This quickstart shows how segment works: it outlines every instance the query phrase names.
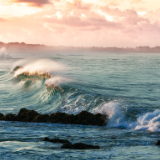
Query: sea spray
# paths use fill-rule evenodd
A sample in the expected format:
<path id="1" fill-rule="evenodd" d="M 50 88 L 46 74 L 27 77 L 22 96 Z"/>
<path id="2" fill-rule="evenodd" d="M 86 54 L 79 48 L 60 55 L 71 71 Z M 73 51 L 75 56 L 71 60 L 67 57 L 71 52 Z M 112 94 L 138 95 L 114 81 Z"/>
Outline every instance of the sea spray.
<path id="1" fill-rule="evenodd" d="M 9 54 L 7 53 L 7 49 L 5 47 L 1 47 L 3 48 L 0 48 L 0 59 L 5 59 L 10 58 Z"/>
<path id="2" fill-rule="evenodd" d="M 73 91 L 74 89 L 71 91 L 69 86 L 67 93 L 65 90 L 65 94 L 60 94 L 59 100 L 56 111 L 63 111 L 67 113 L 71 113 L 76 114 L 81 111 L 86 110 L 95 113 L 100 113 L 105 114 L 109 116 L 109 122 L 107 126 L 107 127 L 112 128 L 122 128 L 140 130 L 148 130 L 154 132 L 160 131 L 159 127 L 160 125 L 160 110 L 156 110 L 153 112 L 146 113 L 142 115 L 140 114 L 135 115 L 136 119 L 135 121 L 134 121 L 127 117 L 127 112 L 131 112 L 128 110 L 124 110 L 121 106 L 120 102 L 117 100 L 106 102 L 100 103 L 99 105 L 95 105 L 92 101 L 94 101 L 97 97 L 92 95 L 88 96 L 87 97 L 88 94 L 77 93 Z M 63 64 L 55 62 L 55 61 L 48 59 L 37 59 L 39 60 L 31 59 L 26 59 L 18 61 L 14 64 L 11 70 L 11 73 L 15 72 L 15 77 L 19 77 L 21 75 L 28 73 L 30 79 L 32 75 L 41 77 L 42 75 L 42 79 L 45 78 L 44 83 L 47 87 L 53 87 L 58 86 L 64 83 L 67 83 L 72 82 L 72 79 L 68 78 L 64 76 L 68 69 L 68 67 Z M 63 88 L 59 88 L 56 92 L 60 92 L 64 89 Z M 90 102 L 88 104 L 88 102 L 90 98 Z M 49 75 L 48 77 L 45 75 Z"/>
<path id="3" fill-rule="evenodd" d="M 153 112 L 145 113 L 144 115 L 140 116 L 139 117 L 137 121 L 137 124 L 135 128 L 137 130 L 148 130 L 152 132 L 160 132 L 160 110 L 156 110 Z"/>
<path id="4" fill-rule="evenodd" d="M 93 110 L 94 112 L 98 112 L 109 116 L 109 122 L 107 126 L 107 127 L 112 128 L 112 127 L 117 128 L 117 127 L 129 129 L 142 130 L 147 130 L 153 132 L 160 132 L 160 110 L 154 110 L 156 111 L 146 113 L 142 115 L 137 115 L 137 119 L 136 121 L 132 121 L 126 117 L 126 112 L 123 111 L 119 103 L 115 101 L 112 101 L 105 104 L 100 107 L 98 107 Z"/>
<path id="5" fill-rule="evenodd" d="M 55 87 L 53 86 L 58 86 L 63 83 L 68 83 L 74 80 L 64 77 L 59 76 L 55 76 L 51 78 L 50 78 L 45 81 L 45 85 L 48 87 L 53 87 L 51 86 Z"/>
<path id="6" fill-rule="evenodd" d="M 105 104 L 94 109 L 93 112 L 98 112 L 102 114 L 108 115 L 109 117 L 109 121 L 107 127 L 112 127 L 110 128 L 115 127 L 126 128 L 130 127 L 130 122 L 127 122 L 126 118 L 125 113 L 120 107 L 120 105 L 118 101 L 110 101 L 112 102 L 105 103 Z"/>
<path id="7" fill-rule="evenodd" d="M 45 83 L 47 87 L 56 86 L 62 83 L 66 83 L 72 80 L 64 76 L 67 71 L 69 68 L 69 67 L 65 65 L 54 61 L 49 59 L 25 59 L 23 60 L 17 61 L 12 67 L 10 71 L 11 74 L 14 73 L 14 77 L 23 80 L 31 80 L 31 78 L 34 82 L 36 80 L 47 79 L 45 82 Z"/>
<path id="8" fill-rule="evenodd" d="M 13 73 L 13 72 L 17 66 L 19 66 L 23 67 L 15 71 L 15 75 L 14 76 L 16 77 L 21 74 L 24 73 L 28 73 L 32 75 L 35 73 L 39 73 L 41 74 L 46 73 L 55 74 L 60 73 L 64 73 L 68 68 L 68 67 L 64 65 L 49 59 L 43 59 L 33 60 L 28 59 L 24 60 L 21 60 L 15 63 L 11 69 L 10 72 Z"/>

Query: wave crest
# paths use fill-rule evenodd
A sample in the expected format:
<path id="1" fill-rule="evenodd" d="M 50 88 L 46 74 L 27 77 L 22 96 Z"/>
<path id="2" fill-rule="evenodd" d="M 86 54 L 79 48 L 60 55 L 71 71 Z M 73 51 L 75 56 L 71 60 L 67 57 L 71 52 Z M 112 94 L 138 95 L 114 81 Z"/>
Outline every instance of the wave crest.
<path id="1" fill-rule="evenodd" d="M 15 63 L 11 69 L 10 72 L 11 74 L 14 73 L 14 77 L 22 80 L 26 80 L 30 79 L 35 80 L 47 79 L 45 82 L 46 86 L 50 87 L 53 86 L 59 85 L 62 83 L 68 82 L 70 80 L 66 78 L 65 77 L 64 75 L 68 69 L 68 67 L 62 64 L 49 59 L 44 59 L 32 60 L 28 59 L 26 60 L 21 60 Z M 63 76 L 58 76 L 61 75 Z"/>
<path id="2" fill-rule="evenodd" d="M 119 103 L 115 101 L 111 101 L 111 102 L 105 104 L 98 108 L 94 109 L 94 113 L 95 111 L 97 112 L 108 115 L 109 117 L 109 122 L 107 126 L 107 127 L 111 127 L 130 128 L 137 130 L 147 130 L 151 132 L 160 132 L 160 110 L 156 110 L 152 112 L 150 112 L 137 116 L 137 118 L 135 121 L 131 121 L 133 120 L 127 118 L 127 112 L 122 111 L 122 110 L 119 105 Z"/>

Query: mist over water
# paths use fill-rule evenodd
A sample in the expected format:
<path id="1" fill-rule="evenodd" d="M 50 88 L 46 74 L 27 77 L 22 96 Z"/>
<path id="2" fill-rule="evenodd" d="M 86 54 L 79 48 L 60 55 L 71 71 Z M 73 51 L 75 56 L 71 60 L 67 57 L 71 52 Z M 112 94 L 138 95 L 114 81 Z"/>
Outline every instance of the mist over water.
<path id="1" fill-rule="evenodd" d="M 24 158 L 29 154 L 33 160 L 36 157 L 50 158 L 53 156 L 59 155 L 59 159 L 63 157 L 73 159 L 85 155 L 82 159 L 106 159 L 110 157 L 117 159 L 124 159 L 125 156 L 128 159 L 135 159 L 138 153 L 142 159 L 150 156 L 149 150 L 153 150 L 152 159 L 156 159 L 159 154 L 154 145 L 159 138 L 160 126 L 160 101 L 159 86 L 160 70 L 159 66 L 160 62 L 160 55 L 156 54 L 133 54 L 103 53 L 99 52 L 95 53 L 69 52 L 64 53 L 28 54 L 9 54 L 11 58 L 4 58 L 5 49 L 1 49 L 0 55 L 3 54 L 3 58 L 0 58 L 0 112 L 4 114 L 9 113 L 13 113 L 17 114 L 20 108 L 32 109 L 44 114 L 48 114 L 56 112 L 65 112 L 71 114 L 77 114 L 84 110 L 94 113 L 101 113 L 109 116 L 109 120 L 108 125 L 104 127 L 71 125 L 49 124 L 30 124 L 24 123 L 1 122 L 1 126 L 3 134 L 1 134 L 1 144 L 3 152 L 2 159 L 10 155 L 12 159 L 17 156 Z M 84 142 L 90 144 L 98 144 L 102 148 L 98 151 L 88 151 L 84 153 L 80 151 L 71 151 L 71 156 L 67 157 L 69 151 L 60 149 L 55 145 L 55 150 L 51 149 L 53 144 L 48 144 L 40 142 L 45 136 L 60 137 L 76 142 Z M 15 132 L 14 136 L 9 133 L 11 130 Z M 15 150 L 10 146 L 16 146 L 18 150 Z M 46 149 L 46 145 L 51 145 L 49 149 Z M 128 149 L 120 155 L 127 146 Z M 4 129 L 7 124 L 8 129 Z M 148 151 L 146 154 L 146 146 Z M 7 151 L 9 148 L 10 152 Z M 43 151 L 43 153 L 38 152 Z"/>
<path id="2" fill-rule="evenodd" d="M 7 51 L 5 47 L 1 47 L 3 48 L 0 48 L 0 59 L 5 59 L 10 58 L 9 53 L 8 55 Z"/>

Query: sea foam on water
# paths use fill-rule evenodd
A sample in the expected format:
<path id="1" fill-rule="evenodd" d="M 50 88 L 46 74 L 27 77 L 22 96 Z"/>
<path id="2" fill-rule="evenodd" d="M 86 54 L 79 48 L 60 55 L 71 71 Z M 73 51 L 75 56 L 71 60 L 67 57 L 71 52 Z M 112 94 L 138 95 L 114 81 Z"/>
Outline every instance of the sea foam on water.
<path id="1" fill-rule="evenodd" d="M 109 121 L 107 127 L 112 128 L 112 127 L 117 128 L 117 127 L 128 128 L 128 129 L 131 128 L 137 130 L 147 130 L 153 132 L 160 132 L 160 110 L 156 110 L 152 112 L 150 112 L 137 116 L 137 120 L 136 121 L 132 121 L 128 119 L 127 118 L 124 111 L 120 108 L 119 103 L 115 101 L 112 101 L 105 104 L 100 107 L 95 108 L 93 111 L 108 115 L 109 117 Z"/>
<path id="2" fill-rule="evenodd" d="M 148 130 L 152 132 L 159 132 L 160 130 L 160 110 L 155 110 L 154 112 L 150 112 L 145 114 L 141 116 L 140 115 L 137 121 L 137 126 L 134 128 L 137 130 Z"/>

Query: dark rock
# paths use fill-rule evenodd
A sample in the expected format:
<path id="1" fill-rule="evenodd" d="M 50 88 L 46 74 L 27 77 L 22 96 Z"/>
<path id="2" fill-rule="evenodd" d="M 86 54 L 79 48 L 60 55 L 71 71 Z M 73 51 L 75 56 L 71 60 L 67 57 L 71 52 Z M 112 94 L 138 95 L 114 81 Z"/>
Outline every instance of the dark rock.
<path id="1" fill-rule="evenodd" d="M 75 118 L 76 117 L 72 114 L 68 114 L 59 112 L 55 113 L 52 113 L 50 116 L 50 122 L 53 123 L 57 123 L 70 124 L 74 124 Z"/>
<path id="2" fill-rule="evenodd" d="M 75 124 L 91 125 L 97 125 L 102 126 L 106 125 L 108 117 L 105 115 L 103 115 L 99 113 L 95 115 L 91 113 L 86 111 L 84 111 L 80 112 L 78 115 L 74 116 L 76 117 Z"/>
<path id="3" fill-rule="evenodd" d="M 20 120 L 24 119 L 25 115 L 28 110 L 26 108 L 22 108 L 22 110 L 21 108 L 17 116 L 17 119 Z"/>
<path id="4" fill-rule="evenodd" d="M 4 120 L 9 121 L 16 121 L 16 115 L 11 113 L 9 113 L 4 116 Z"/>
<path id="5" fill-rule="evenodd" d="M 158 143 L 157 141 L 156 145 L 160 145 L 160 140 L 158 140 Z"/>
<path id="6" fill-rule="evenodd" d="M 98 146 L 89 145 L 82 143 L 78 143 L 72 144 L 67 140 L 59 139 L 57 138 L 53 139 L 49 139 L 47 136 L 46 138 L 45 136 L 44 141 L 55 143 L 62 143 L 63 144 L 61 148 L 68 149 L 100 149 L 100 147 Z"/>
<path id="7" fill-rule="evenodd" d="M 103 126 L 107 125 L 107 124 L 109 120 L 108 116 L 106 115 L 102 115 L 104 114 L 97 113 L 95 116 L 94 120 L 94 124 L 98 125 L 99 126 Z"/>
<path id="8" fill-rule="evenodd" d="M 63 119 L 64 124 L 75 124 L 75 115 L 71 114 L 66 114 L 66 115 Z"/>
<path id="9" fill-rule="evenodd" d="M 56 112 L 58 113 L 53 113 L 50 115 L 50 119 L 51 123 L 61 123 L 66 122 L 64 120 L 66 115 L 68 115 L 66 113 Z"/>
<path id="10" fill-rule="evenodd" d="M 108 118 L 106 115 L 98 114 L 95 115 L 86 111 L 83 111 L 81 112 L 77 115 L 62 113 L 60 112 L 54 113 L 50 115 L 50 119 L 51 123 L 57 123 L 70 124 L 74 124 L 91 125 L 96 125 L 103 126 L 107 124 Z"/>
<path id="11" fill-rule="evenodd" d="M 67 140 L 59 139 L 57 138 L 53 139 L 49 139 L 47 136 L 46 138 L 45 136 L 44 141 L 46 141 L 54 143 L 64 143 L 62 144 L 69 143 L 69 144 L 71 143 Z"/>
<path id="12" fill-rule="evenodd" d="M 20 108 L 19 114 L 18 112 L 17 119 L 18 121 L 31 122 L 34 120 L 37 115 L 39 115 L 36 111 L 32 110 L 28 110 L 24 108 L 22 108 L 21 110 Z"/>
<path id="13" fill-rule="evenodd" d="M 26 120 L 29 122 L 33 121 L 33 120 L 38 114 L 36 111 L 32 110 L 28 110 L 26 114 Z"/>
<path id="14" fill-rule="evenodd" d="M 82 143 L 76 143 L 74 144 L 68 143 L 64 144 L 63 145 L 61 148 L 68 149 L 100 149 L 100 147 L 98 146 L 89 145 Z"/>
<path id="15" fill-rule="evenodd" d="M 34 120 L 34 122 L 49 122 L 49 115 L 45 114 L 42 115 L 40 114 L 36 116 Z"/>
<path id="16" fill-rule="evenodd" d="M 0 120 L 4 120 L 4 116 L 1 112 L 0 115 Z"/>
<path id="17" fill-rule="evenodd" d="M 52 113 L 50 116 L 46 114 L 42 115 L 33 110 L 28 110 L 25 108 L 21 108 L 17 116 L 13 114 L 7 114 L 6 116 L 2 115 L 4 114 L 0 115 L 0 120 L 14 121 L 29 122 L 49 122 L 54 123 L 71 124 L 76 124 L 89 125 L 93 125 L 104 126 L 107 124 L 108 120 L 108 116 L 99 113 L 95 115 L 89 112 L 85 111 L 83 111 L 76 115 L 63 113 L 59 112 L 55 113 Z"/>

